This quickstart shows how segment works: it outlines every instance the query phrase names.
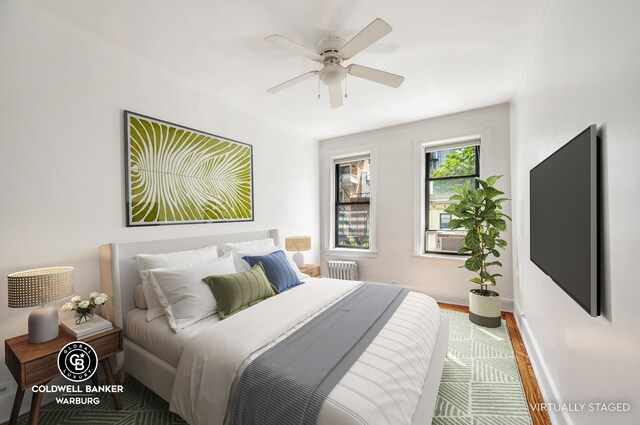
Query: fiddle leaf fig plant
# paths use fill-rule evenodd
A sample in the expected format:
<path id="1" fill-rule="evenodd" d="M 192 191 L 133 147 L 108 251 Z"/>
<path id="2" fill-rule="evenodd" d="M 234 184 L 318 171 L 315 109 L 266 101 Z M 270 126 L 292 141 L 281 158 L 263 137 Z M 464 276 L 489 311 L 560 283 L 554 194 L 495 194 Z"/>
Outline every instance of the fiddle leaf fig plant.
<path id="1" fill-rule="evenodd" d="M 496 278 L 503 275 L 490 272 L 489 267 L 502 266 L 501 262 L 495 259 L 501 256 L 499 249 L 504 250 L 507 245 L 506 241 L 500 238 L 501 233 L 507 229 L 506 219 L 511 220 L 509 216 L 502 212 L 502 204 L 509 198 L 499 197 L 505 193 L 497 189 L 493 185 L 503 176 L 492 176 L 484 180 L 475 178 L 479 185 L 477 189 L 470 189 L 470 180 L 467 180 L 463 186 L 457 186 L 453 188 L 456 193 L 449 199 L 458 203 L 448 205 L 445 211 L 453 216 L 449 224 L 451 229 L 463 228 L 468 232 L 464 238 L 463 246 L 457 253 L 470 255 L 462 267 L 479 275 L 469 280 L 474 283 L 479 284 L 482 292 L 487 291 L 488 285 L 496 285 Z"/>

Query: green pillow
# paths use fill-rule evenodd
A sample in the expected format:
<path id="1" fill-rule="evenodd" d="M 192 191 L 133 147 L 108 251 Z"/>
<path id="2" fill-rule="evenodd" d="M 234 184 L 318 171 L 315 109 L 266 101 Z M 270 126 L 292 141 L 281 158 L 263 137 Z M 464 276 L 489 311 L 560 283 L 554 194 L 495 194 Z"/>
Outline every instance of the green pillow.
<path id="1" fill-rule="evenodd" d="M 278 289 L 269 282 L 264 269 L 262 263 L 258 262 L 248 271 L 239 273 L 224 275 L 215 275 L 204 278 L 203 281 L 208 284 L 217 302 L 217 308 L 220 319 L 224 319 L 242 310 L 279 293 Z"/>

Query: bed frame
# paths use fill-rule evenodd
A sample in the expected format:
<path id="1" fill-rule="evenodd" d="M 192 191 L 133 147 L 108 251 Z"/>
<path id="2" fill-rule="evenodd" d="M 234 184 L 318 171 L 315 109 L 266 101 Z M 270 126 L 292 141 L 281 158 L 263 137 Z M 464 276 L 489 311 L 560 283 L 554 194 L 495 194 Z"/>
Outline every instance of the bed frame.
<path id="1" fill-rule="evenodd" d="M 113 243 L 100 246 L 99 253 L 101 290 L 109 295 L 109 303 L 102 307 L 102 315 L 116 325 L 124 329 L 124 318 L 128 312 L 136 308 L 134 299 L 135 287 L 141 283 L 135 255 L 143 253 L 155 254 L 196 249 L 212 245 L 219 245 L 229 242 L 241 242 L 272 237 L 276 245 L 280 244 L 279 232 L 276 228 L 269 230 L 204 236 L 187 238 L 126 243 Z M 117 367 L 122 368 L 162 398 L 169 402 L 177 369 L 174 366 L 127 338 L 125 330 L 124 343 L 124 352 L 117 356 Z M 431 425 L 440 380 L 447 350 L 449 321 L 447 315 L 441 315 L 440 326 L 431 362 L 420 399 L 411 425 Z"/>

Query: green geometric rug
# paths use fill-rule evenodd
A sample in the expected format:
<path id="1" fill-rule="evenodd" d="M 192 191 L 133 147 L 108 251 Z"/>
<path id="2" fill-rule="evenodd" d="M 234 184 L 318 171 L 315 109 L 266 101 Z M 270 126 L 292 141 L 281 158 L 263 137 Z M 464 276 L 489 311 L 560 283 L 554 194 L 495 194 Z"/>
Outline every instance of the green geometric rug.
<path id="1" fill-rule="evenodd" d="M 531 425 L 532 423 L 522 385 L 512 345 L 504 320 L 499 328 L 486 328 L 474 325 L 469 320 L 467 314 L 446 310 L 440 310 L 450 317 L 450 331 L 448 352 L 442 376 L 432 425 Z"/>

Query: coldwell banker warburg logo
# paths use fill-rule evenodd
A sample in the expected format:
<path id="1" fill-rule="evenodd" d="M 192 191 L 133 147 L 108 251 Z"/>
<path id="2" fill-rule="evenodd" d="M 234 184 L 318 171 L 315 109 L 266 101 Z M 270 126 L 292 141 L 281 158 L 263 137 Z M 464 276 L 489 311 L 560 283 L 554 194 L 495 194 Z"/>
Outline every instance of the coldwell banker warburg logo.
<path id="1" fill-rule="evenodd" d="M 98 360 L 95 350 L 89 345 L 80 341 L 75 341 L 64 346 L 58 356 L 58 366 L 60 373 L 68 379 L 77 382 L 82 382 L 92 377 L 97 370 Z"/>
<path id="2" fill-rule="evenodd" d="M 75 341 L 64 346 L 60 351 L 58 355 L 58 367 L 61 374 L 70 381 L 77 383 L 85 381 L 91 378 L 97 372 L 98 360 L 97 353 L 89 344 L 79 341 Z M 89 405 L 91 404 L 96 405 L 100 403 L 100 397 L 95 393 L 110 393 L 114 394 L 114 401 L 116 397 L 115 393 L 123 393 L 123 385 L 86 385 L 66 384 L 64 385 L 35 385 L 31 388 L 34 393 L 38 392 L 43 393 L 57 393 L 62 395 L 56 398 L 56 403 L 60 404 Z"/>

